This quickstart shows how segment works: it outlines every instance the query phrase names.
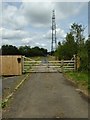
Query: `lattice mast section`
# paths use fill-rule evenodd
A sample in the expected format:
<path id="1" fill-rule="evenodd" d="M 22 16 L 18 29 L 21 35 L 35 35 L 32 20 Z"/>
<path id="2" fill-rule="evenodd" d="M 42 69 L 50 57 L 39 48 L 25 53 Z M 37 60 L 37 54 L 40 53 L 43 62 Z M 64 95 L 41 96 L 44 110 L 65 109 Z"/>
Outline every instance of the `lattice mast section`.
<path id="1" fill-rule="evenodd" d="M 51 48 L 51 52 L 55 51 L 57 47 L 56 32 L 56 28 L 55 15 L 55 10 L 53 10 L 52 19 L 52 37 Z"/>

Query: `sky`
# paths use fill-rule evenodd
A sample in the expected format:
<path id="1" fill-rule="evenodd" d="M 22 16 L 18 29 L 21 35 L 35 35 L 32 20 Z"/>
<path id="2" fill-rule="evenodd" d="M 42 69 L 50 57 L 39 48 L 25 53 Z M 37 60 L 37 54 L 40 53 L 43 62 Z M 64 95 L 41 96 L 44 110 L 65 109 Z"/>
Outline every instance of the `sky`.
<path id="1" fill-rule="evenodd" d="M 61 41 L 62 42 L 64 40 L 67 33 L 70 32 L 70 28 L 71 24 L 75 22 L 76 23 L 81 24 L 86 28 L 84 32 L 85 37 L 87 38 L 88 34 L 88 2 L 12 2 L 8 1 L 10 2 L 4 2 L 1 4 L 0 2 L 0 10 L 0 17 L 2 18 L 0 22 L 0 46 L 3 45 L 9 44 L 10 45 L 14 45 L 18 47 L 20 46 L 27 45 L 33 47 L 37 46 L 45 48 L 49 51 L 51 50 L 51 42 L 52 38 L 51 29 L 52 11 L 54 8 L 55 12 L 56 24 L 57 38 L 57 42 Z"/>

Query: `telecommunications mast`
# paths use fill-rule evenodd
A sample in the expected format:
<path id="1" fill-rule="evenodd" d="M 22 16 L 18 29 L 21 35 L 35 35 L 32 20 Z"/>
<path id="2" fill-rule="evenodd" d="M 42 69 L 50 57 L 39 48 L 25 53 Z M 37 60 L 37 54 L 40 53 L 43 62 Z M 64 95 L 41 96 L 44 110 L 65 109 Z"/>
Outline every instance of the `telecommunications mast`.
<path id="1" fill-rule="evenodd" d="M 55 51 L 57 46 L 56 33 L 56 28 L 55 15 L 55 11 L 53 9 L 52 20 L 52 36 L 51 49 L 51 53 Z"/>

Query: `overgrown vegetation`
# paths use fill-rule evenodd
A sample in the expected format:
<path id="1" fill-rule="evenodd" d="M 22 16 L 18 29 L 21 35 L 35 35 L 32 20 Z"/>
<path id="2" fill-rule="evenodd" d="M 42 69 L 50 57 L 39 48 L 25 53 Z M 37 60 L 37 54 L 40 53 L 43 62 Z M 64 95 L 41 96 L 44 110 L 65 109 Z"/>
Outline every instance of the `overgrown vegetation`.
<path id="1" fill-rule="evenodd" d="M 73 55 L 79 56 L 80 60 L 80 68 L 77 70 L 82 71 L 88 71 L 86 70 L 90 69 L 89 67 L 90 67 L 88 64 L 88 56 L 90 53 L 90 34 L 88 38 L 89 39 L 85 39 L 84 34 L 85 27 L 83 27 L 83 25 L 75 23 L 74 22 L 71 26 L 70 32 L 68 33 L 67 34 L 65 39 L 61 44 L 59 41 L 57 49 L 55 53 L 55 54 L 58 58 L 59 60 L 64 59 L 70 59 L 74 56 Z"/>
<path id="2" fill-rule="evenodd" d="M 59 41 L 57 49 L 55 53 L 56 56 L 59 60 L 64 59 L 70 59 L 74 56 L 72 55 L 75 55 L 77 59 L 77 55 L 78 56 L 80 60 L 80 66 L 77 70 L 73 72 L 69 72 L 65 73 L 66 75 L 66 76 L 75 81 L 76 84 L 83 89 L 88 90 L 90 91 L 90 83 L 89 72 L 88 72 L 90 69 L 90 61 L 89 63 L 90 59 L 90 35 L 89 35 L 87 40 L 84 36 L 84 33 L 85 27 L 83 27 L 83 25 L 75 23 L 74 22 L 71 26 L 70 32 L 68 33 L 67 34 L 65 40 L 64 39 L 62 43 L 60 42 Z"/>

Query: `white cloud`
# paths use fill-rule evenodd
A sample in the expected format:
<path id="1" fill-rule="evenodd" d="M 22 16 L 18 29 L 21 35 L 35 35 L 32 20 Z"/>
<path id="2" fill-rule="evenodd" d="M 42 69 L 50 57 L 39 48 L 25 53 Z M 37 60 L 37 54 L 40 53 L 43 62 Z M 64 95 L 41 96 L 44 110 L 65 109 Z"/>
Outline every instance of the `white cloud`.
<path id="1" fill-rule="evenodd" d="M 56 16 L 57 14 L 56 20 L 59 20 L 64 19 L 72 15 L 74 15 L 78 14 L 80 10 L 84 7 L 85 3 L 75 3 L 75 4 L 66 2 L 64 3 L 58 2 L 60 3 L 54 2 L 56 3 L 52 2 L 48 2 L 50 3 L 44 2 L 33 2 L 29 3 L 27 2 L 23 2 L 19 8 L 18 8 L 15 6 L 8 4 L 3 3 L 3 12 L 2 10 L 3 16 L 3 25 L 4 25 L 15 28 L 15 29 L 19 29 L 29 25 L 29 26 L 40 27 L 44 27 L 49 25 L 50 27 L 51 23 L 52 11 L 54 8 L 56 11 Z"/>
<path id="2" fill-rule="evenodd" d="M 24 16 L 20 10 L 20 9 L 15 6 L 9 5 L 5 3 L 3 3 L 2 12 L 2 18 L 3 22 L 2 20 L 3 26 L 4 26 L 15 29 L 19 29 L 22 28 L 27 25 L 27 22 Z"/>
<path id="3" fill-rule="evenodd" d="M 30 2 L 32 3 L 26 2 L 24 2 L 17 6 L 18 3 L 12 4 L 7 3 L 3 3 L 3 12 L 2 10 L 3 17 L 2 15 L 3 24 L 2 28 L 0 30 L 0 37 L 1 35 L 3 39 L 3 43 L 21 45 L 26 45 L 35 46 L 35 45 L 44 47 L 49 49 L 50 47 L 51 38 L 52 36 L 50 28 L 51 26 L 52 10 L 55 9 L 56 19 L 56 23 L 59 23 L 59 25 L 61 24 L 60 21 L 63 20 L 63 21 L 72 16 L 75 16 L 80 13 L 81 9 L 82 11 L 86 3 L 70 3 L 62 2 L 64 3 L 56 2 Z M 58 25 L 56 30 L 57 32 L 57 40 L 60 39 L 64 38 L 66 34 L 65 32 L 65 28 L 62 27 L 62 30 Z M 1 33 L 2 31 L 2 35 Z"/>
<path id="4" fill-rule="evenodd" d="M 48 26 L 46 25 L 50 23 L 50 18 L 52 7 L 52 3 L 46 4 L 48 3 L 33 3 L 27 4 L 29 3 L 23 3 L 21 7 L 21 9 L 24 15 L 27 19 L 28 22 L 31 23 L 32 26 L 40 27 L 44 26 Z"/>
<path id="5" fill-rule="evenodd" d="M 88 0 L 82 0 L 84 1 L 80 0 L 21 0 L 24 2 L 49 2 L 47 3 L 52 2 L 88 2 Z M 12 0 L 8 0 L 10 1 Z M 13 0 L 15 1 L 17 0 Z"/>
<path id="6" fill-rule="evenodd" d="M 57 38 L 64 38 L 66 35 L 65 31 L 59 28 L 56 29 L 57 34 Z"/>
<path id="7" fill-rule="evenodd" d="M 56 2 L 54 7 L 56 11 L 57 16 L 57 20 L 66 19 L 67 17 L 71 17 L 76 15 L 80 13 L 79 12 L 83 9 L 83 6 L 84 8 L 87 3 L 85 3 L 81 2 L 83 3 L 77 2 L 78 3 L 68 2 L 60 2 L 58 3 Z"/>
<path id="8" fill-rule="evenodd" d="M 32 38 L 25 38 L 21 40 L 22 42 L 27 44 L 30 43 L 31 40 L 32 42 Z"/>
<path id="9" fill-rule="evenodd" d="M 29 34 L 27 31 L 19 30 L 13 30 L 4 28 L 0 28 L 0 33 L 2 33 L 2 39 L 10 39 L 8 40 L 14 39 L 18 39 L 16 40 L 24 38 L 30 35 Z M 1 36 L 1 35 L 0 34 L 0 36 Z"/>
<path id="10" fill-rule="evenodd" d="M 38 42 L 34 44 L 37 46 L 46 48 L 47 46 L 47 44 L 43 43 L 38 43 Z"/>
<path id="11" fill-rule="evenodd" d="M 42 43 L 41 45 L 42 47 L 46 47 L 46 44 Z"/>
<path id="12" fill-rule="evenodd" d="M 8 40 L 9 39 L 6 39 L 2 40 L 2 45 L 7 45 L 5 44 L 12 45 L 13 45 L 13 42 Z"/>
<path id="13" fill-rule="evenodd" d="M 0 37 L 2 37 L 2 32 L 3 28 L 1 26 L 0 28 Z"/>
<path id="14" fill-rule="evenodd" d="M 66 35 L 65 31 L 58 27 L 56 30 L 56 33 L 57 39 L 62 38 L 64 38 Z M 45 34 L 44 33 L 43 38 L 46 39 L 50 39 L 51 41 L 52 37 L 52 31 L 50 30 Z"/>
<path id="15" fill-rule="evenodd" d="M 0 2 L 0 28 L 2 25 L 2 4 Z"/>

